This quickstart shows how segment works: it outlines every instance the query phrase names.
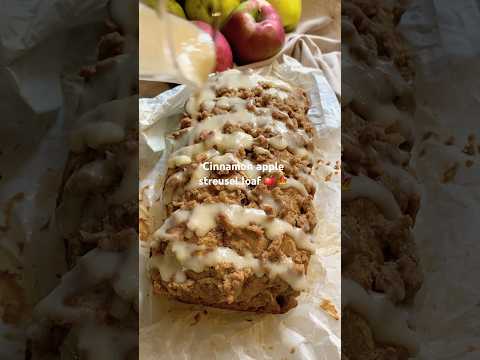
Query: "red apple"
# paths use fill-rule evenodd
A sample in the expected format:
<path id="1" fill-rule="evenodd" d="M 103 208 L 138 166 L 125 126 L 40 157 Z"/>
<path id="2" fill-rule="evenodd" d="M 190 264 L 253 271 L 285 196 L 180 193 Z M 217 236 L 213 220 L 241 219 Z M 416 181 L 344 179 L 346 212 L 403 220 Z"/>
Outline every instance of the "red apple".
<path id="1" fill-rule="evenodd" d="M 223 35 L 219 31 L 214 29 L 211 25 L 202 21 L 194 21 L 197 27 L 208 33 L 214 41 L 216 50 L 216 67 L 215 71 L 220 72 L 224 71 L 233 67 L 233 56 L 231 48 L 229 44 Z"/>
<path id="2" fill-rule="evenodd" d="M 239 5 L 233 12 L 222 29 L 223 33 L 231 45 L 238 63 L 244 64 L 264 60 L 273 56 L 279 52 L 283 45 L 285 40 L 285 34 L 281 19 L 277 12 L 271 4 L 264 0 L 249 0 Z"/>

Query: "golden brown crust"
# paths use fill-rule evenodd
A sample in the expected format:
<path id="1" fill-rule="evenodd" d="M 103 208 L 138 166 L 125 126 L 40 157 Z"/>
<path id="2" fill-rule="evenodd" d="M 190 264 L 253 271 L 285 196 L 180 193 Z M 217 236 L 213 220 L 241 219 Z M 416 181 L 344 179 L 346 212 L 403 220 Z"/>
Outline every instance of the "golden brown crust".
<path id="1" fill-rule="evenodd" d="M 154 293 L 169 296 L 186 303 L 193 303 L 234 310 L 268 313 L 284 313 L 297 305 L 296 297 L 300 294 L 292 289 L 283 281 L 279 279 L 272 280 L 267 276 L 257 277 L 250 269 L 236 270 L 229 264 L 220 264 L 200 273 L 191 271 L 187 272 L 189 280 L 183 283 L 171 282 L 163 282 L 157 273 L 152 273 Z"/>
<path id="2" fill-rule="evenodd" d="M 358 199 L 347 203 L 342 208 L 342 230 L 344 234 L 344 251 L 342 257 L 342 271 L 343 275 L 356 281 L 368 290 L 384 293 L 395 303 L 410 302 L 422 284 L 423 278 L 415 248 L 415 244 L 410 234 L 411 220 L 407 215 L 395 220 L 387 220 L 379 209 L 370 199 Z"/>

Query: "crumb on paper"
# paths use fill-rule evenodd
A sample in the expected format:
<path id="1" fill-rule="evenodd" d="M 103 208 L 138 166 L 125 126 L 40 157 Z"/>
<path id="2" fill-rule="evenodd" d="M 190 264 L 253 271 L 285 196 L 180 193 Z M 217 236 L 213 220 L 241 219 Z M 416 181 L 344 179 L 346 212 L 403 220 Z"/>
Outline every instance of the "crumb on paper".
<path id="1" fill-rule="evenodd" d="M 149 190 L 150 188 L 151 190 L 151 186 L 149 185 L 145 186 L 139 191 L 139 201 L 142 202 L 145 198 L 146 200 L 147 196 L 146 197 L 145 192 Z"/>
<path id="2" fill-rule="evenodd" d="M 468 346 L 466 351 L 468 352 L 472 352 L 479 351 L 480 349 L 480 347 L 478 346 L 472 345 L 470 345 Z"/>
<path id="3" fill-rule="evenodd" d="M 174 132 L 173 132 L 167 137 L 170 137 L 174 139 L 174 140 L 178 140 L 181 137 L 187 132 L 188 132 L 189 128 L 185 128 L 185 129 L 178 130 Z"/>
<path id="4" fill-rule="evenodd" d="M 194 322 L 190 324 L 190 326 L 194 326 L 194 325 L 198 324 L 201 318 L 201 313 L 196 313 L 194 316 Z"/>
<path id="5" fill-rule="evenodd" d="M 473 166 L 474 165 L 474 161 L 472 160 L 466 160 L 465 165 L 468 169 L 469 168 Z"/>
<path id="6" fill-rule="evenodd" d="M 477 149 L 476 143 L 476 139 L 474 134 L 470 134 L 468 137 L 467 143 L 464 147 L 462 151 L 466 154 L 472 156 L 474 156 L 476 153 L 476 147 Z"/>
<path id="7" fill-rule="evenodd" d="M 139 226 L 138 224 L 139 230 L 140 240 L 143 241 L 147 241 L 149 237 L 153 232 L 153 219 L 149 214 L 149 207 L 148 207 L 141 204 L 139 206 Z"/>
<path id="8" fill-rule="evenodd" d="M 5 219 L 5 223 L 4 225 L 0 225 L 0 232 L 8 232 L 10 228 L 11 224 L 12 211 L 16 203 L 17 202 L 23 200 L 25 195 L 23 192 L 19 192 L 21 193 L 17 193 L 10 198 L 7 202 L 3 212 Z"/>
<path id="9" fill-rule="evenodd" d="M 425 141 L 433 137 L 433 136 L 437 136 L 437 134 L 435 132 L 431 131 L 427 131 L 427 132 L 423 134 L 422 139 L 424 141 Z"/>
<path id="10" fill-rule="evenodd" d="M 327 182 L 330 181 L 333 175 L 333 173 L 329 173 L 325 178 L 326 183 Z"/>
<path id="11" fill-rule="evenodd" d="M 321 308 L 329 315 L 336 320 L 339 320 L 340 318 L 334 304 L 329 300 L 327 299 L 323 299 L 321 304 L 320 305 Z"/>
<path id="12" fill-rule="evenodd" d="M 455 141 L 455 137 L 453 135 L 448 138 L 447 139 L 444 144 L 448 146 L 450 146 L 454 145 Z"/>
<path id="13" fill-rule="evenodd" d="M 458 163 L 456 163 L 454 164 L 446 169 L 446 170 L 443 174 L 442 183 L 448 183 L 453 181 L 454 180 L 458 170 Z"/>
<path id="14" fill-rule="evenodd" d="M 293 348 L 290 350 L 290 354 L 294 354 L 296 350 L 297 349 Z"/>

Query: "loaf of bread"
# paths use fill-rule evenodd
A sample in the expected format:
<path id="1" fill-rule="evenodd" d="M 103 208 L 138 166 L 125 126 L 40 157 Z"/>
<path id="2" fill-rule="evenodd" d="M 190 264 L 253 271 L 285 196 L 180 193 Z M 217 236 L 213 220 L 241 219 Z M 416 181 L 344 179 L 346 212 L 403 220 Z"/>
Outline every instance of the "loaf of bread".
<path id="1" fill-rule="evenodd" d="M 408 328 L 404 312 L 405 305 L 411 304 L 422 284 L 423 278 L 412 230 L 420 204 L 420 195 L 416 180 L 410 168 L 410 157 L 414 139 L 411 128 L 415 106 L 411 83 L 414 73 L 407 47 L 395 28 L 401 14 L 400 2 L 368 2 L 352 0 L 344 0 L 343 4 L 342 37 L 342 284 L 342 359 L 355 360 L 396 359 L 406 359 L 415 354 L 418 349 L 415 333 Z"/>
<path id="2" fill-rule="evenodd" d="M 181 128 L 172 135 L 176 140 L 168 159 L 168 170 L 163 187 L 163 202 L 165 217 L 162 225 L 154 233 L 149 264 L 149 271 L 155 293 L 185 302 L 235 310 L 269 313 L 283 313 L 296 306 L 296 298 L 305 287 L 309 260 L 314 248 L 313 236 L 316 225 L 315 207 L 313 202 L 316 186 L 312 173 L 314 162 L 314 129 L 308 117 L 309 101 L 305 92 L 277 79 L 231 70 L 212 77 L 202 92 L 186 104 L 187 112 L 181 122 Z"/>

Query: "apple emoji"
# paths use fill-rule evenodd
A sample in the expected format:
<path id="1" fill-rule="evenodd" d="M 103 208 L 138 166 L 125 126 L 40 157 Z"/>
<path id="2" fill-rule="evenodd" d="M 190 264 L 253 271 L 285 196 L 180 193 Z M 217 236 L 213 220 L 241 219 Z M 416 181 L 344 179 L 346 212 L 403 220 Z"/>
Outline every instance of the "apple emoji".
<path id="1" fill-rule="evenodd" d="M 273 6 L 265 0 L 249 0 L 240 4 L 233 12 L 222 29 L 222 32 L 231 45 L 236 59 L 239 64 L 245 64 L 264 60 L 273 56 L 279 52 L 283 45 L 285 40 L 285 34 L 281 18 Z"/>
<path id="2" fill-rule="evenodd" d="M 275 186 L 276 182 L 276 179 L 273 177 L 268 177 L 264 179 L 264 184 L 268 186 Z"/>
<path id="3" fill-rule="evenodd" d="M 233 56 L 232 51 L 229 44 L 223 35 L 219 31 L 214 29 L 211 25 L 202 21 L 193 21 L 199 28 L 209 34 L 212 38 L 215 44 L 216 56 L 216 66 L 215 71 L 220 72 L 224 71 L 233 67 Z"/>
<path id="4" fill-rule="evenodd" d="M 287 180 L 285 176 L 281 176 L 278 180 L 278 184 L 281 185 L 283 185 L 287 183 Z"/>

